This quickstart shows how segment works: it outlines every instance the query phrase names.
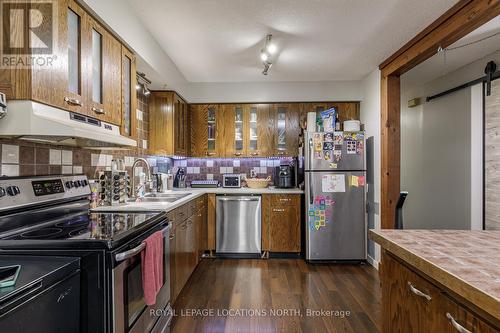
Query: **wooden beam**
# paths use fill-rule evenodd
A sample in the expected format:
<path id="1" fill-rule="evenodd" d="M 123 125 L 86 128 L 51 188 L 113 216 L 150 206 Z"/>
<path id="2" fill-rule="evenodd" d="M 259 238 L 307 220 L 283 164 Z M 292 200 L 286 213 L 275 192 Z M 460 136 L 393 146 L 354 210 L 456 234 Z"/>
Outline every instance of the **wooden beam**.
<path id="1" fill-rule="evenodd" d="M 394 228 L 394 217 L 395 207 L 400 191 L 400 77 L 395 75 L 387 76 L 381 78 L 381 159 L 381 213 L 381 224 L 382 228 Z"/>
<path id="2" fill-rule="evenodd" d="M 500 14 L 500 0 L 460 0 L 459 2 L 411 40 L 379 66 L 381 73 L 381 201 L 381 228 L 394 228 L 395 207 L 400 189 L 400 76 L 437 53 L 439 47 L 445 48 L 452 44 Z"/>
<path id="3" fill-rule="evenodd" d="M 391 62 L 385 61 L 379 66 L 385 76 L 392 75 L 401 75 L 417 65 L 428 59 L 437 53 L 439 47 L 445 48 L 452 44 L 500 14 L 500 0 L 468 0 L 466 1 L 461 1 L 448 12 L 446 13 L 433 23 L 415 38 L 402 48 L 404 52 L 399 51 L 394 55 L 388 58 Z"/>

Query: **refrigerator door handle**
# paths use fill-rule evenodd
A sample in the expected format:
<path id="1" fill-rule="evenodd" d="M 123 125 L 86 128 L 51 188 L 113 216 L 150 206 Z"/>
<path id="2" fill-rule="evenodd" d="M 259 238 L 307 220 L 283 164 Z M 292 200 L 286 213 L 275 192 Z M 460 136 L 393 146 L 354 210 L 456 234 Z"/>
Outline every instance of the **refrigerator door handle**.
<path id="1" fill-rule="evenodd" d="M 309 141 L 308 162 L 309 162 L 308 169 L 311 170 L 312 168 L 313 150 L 313 139 L 311 138 L 310 137 Z"/>
<path id="2" fill-rule="evenodd" d="M 314 198 L 313 193 L 314 193 L 313 189 L 313 185 L 312 172 L 309 172 L 309 197 L 310 203 L 312 206 L 314 202 Z"/>

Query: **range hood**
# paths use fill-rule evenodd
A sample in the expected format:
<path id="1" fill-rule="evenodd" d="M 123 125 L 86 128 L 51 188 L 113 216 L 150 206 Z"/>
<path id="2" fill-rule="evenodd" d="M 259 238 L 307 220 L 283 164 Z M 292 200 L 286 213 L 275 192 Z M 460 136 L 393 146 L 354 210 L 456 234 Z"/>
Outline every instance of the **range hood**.
<path id="1" fill-rule="evenodd" d="M 120 134 L 120 128 L 115 125 L 82 115 L 70 112 L 29 100 L 12 100 L 7 103 L 7 113 L 4 118 L 0 119 L 0 137 L 7 137 L 46 143 L 79 147 L 91 149 L 129 149 L 137 146 L 137 142 Z"/>

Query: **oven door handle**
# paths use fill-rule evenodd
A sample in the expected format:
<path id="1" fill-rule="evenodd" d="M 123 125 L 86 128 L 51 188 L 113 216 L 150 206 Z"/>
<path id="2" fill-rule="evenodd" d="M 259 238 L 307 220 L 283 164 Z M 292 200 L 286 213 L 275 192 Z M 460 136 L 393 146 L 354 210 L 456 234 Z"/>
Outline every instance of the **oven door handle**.
<path id="1" fill-rule="evenodd" d="M 129 250 L 119 253 L 118 252 L 115 256 L 115 261 L 120 262 L 126 260 L 140 253 L 146 248 L 146 244 L 145 242 L 141 242 L 138 246 Z M 171 229 L 172 225 L 171 223 L 168 223 L 168 225 L 160 231 L 164 234 Z"/>
<path id="2" fill-rule="evenodd" d="M 115 255 L 115 260 L 118 262 L 120 262 L 128 259 L 135 256 L 136 255 L 143 251 L 146 247 L 146 243 L 144 242 L 142 242 L 136 247 L 126 251 L 119 253 Z"/>

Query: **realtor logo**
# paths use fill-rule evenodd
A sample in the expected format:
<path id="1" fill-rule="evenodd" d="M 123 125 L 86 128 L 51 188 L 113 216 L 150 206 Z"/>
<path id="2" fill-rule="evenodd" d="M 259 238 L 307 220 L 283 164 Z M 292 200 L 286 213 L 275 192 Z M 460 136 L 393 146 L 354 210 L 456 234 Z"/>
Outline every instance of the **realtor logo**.
<path id="1" fill-rule="evenodd" d="M 11 0 L 0 0 L 1 17 L 2 21 L 1 27 L 2 31 L 1 36 L 1 67 L 19 66 L 51 66 L 54 59 L 53 54 L 57 29 L 55 20 L 57 17 L 55 10 L 57 6 L 56 2 L 48 0 L 15 1 Z"/>

